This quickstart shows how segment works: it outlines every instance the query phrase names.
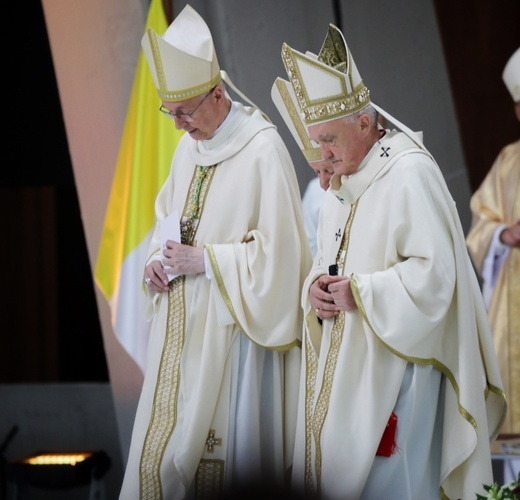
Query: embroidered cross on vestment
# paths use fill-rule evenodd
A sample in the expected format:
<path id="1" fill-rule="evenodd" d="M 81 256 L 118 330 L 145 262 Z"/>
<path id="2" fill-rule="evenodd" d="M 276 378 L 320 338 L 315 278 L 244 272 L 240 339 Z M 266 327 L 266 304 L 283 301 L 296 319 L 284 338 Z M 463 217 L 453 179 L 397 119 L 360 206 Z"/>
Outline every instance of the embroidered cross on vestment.
<path id="1" fill-rule="evenodd" d="M 381 152 L 380 157 L 389 157 L 388 151 L 390 150 L 390 147 L 381 147 L 382 153 Z"/>
<path id="2" fill-rule="evenodd" d="M 207 440 L 206 441 L 206 448 L 208 453 L 213 453 L 214 451 L 214 446 L 218 445 L 219 446 L 223 445 L 222 444 L 222 439 L 220 438 L 216 438 L 215 436 L 216 432 L 214 429 L 210 429 Z"/>

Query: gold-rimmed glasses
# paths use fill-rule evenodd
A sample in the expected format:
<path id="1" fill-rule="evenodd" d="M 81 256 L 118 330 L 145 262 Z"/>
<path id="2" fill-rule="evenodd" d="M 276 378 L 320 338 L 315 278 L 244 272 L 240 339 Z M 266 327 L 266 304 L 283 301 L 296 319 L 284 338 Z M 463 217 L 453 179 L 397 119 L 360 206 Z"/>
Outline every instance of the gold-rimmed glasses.
<path id="1" fill-rule="evenodd" d="M 190 122 L 194 120 L 193 116 L 203 103 L 206 99 L 213 91 L 217 87 L 213 87 L 204 97 L 199 103 L 191 112 L 187 113 L 172 112 L 162 105 L 160 106 L 159 111 L 171 119 L 178 118 L 176 119 L 183 120 Z"/>

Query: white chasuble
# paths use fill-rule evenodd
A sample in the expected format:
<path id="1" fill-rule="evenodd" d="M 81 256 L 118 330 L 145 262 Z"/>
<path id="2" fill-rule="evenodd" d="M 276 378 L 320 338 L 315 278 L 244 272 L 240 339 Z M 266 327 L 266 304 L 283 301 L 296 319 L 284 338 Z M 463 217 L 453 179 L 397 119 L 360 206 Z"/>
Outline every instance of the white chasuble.
<path id="1" fill-rule="evenodd" d="M 376 144 L 353 176 L 333 177 L 320 214 L 317 254 L 301 295 L 304 312 L 303 359 L 293 476 L 295 490 L 329 499 L 389 498 L 399 500 L 446 497 L 473 500 L 484 482 L 492 483 L 489 441 L 495 437 L 505 412 L 504 396 L 481 295 L 466 249 L 457 211 L 437 165 L 426 151 L 417 147 L 404 133 L 389 132 Z M 336 318 L 320 325 L 309 301 L 309 288 L 313 281 L 336 263 L 339 275 L 350 277 L 358 311 L 340 312 Z M 389 457 L 375 455 L 392 411 L 397 415 L 396 452 Z"/>
<path id="2" fill-rule="evenodd" d="M 302 312 L 300 305 L 301 287 L 311 265 L 310 251 L 303 224 L 299 187 L 289 155 L 274 126 L 265 120 L 258 111 L 233 103 L 236 112 L 211 140 L 194 141 L 186 133 L 177 147 L 169 176 L 156 200 L 157 228 L 149 249 L 150 259 L 160 258 L 160 221 L 176 210 L 181 214 L 181 232 L 184 242 L 205 248 L 211 269 L 211 280 L 204 274 L 181 276 L 172 280 L 169 294 L 149 294 L 148 314 L 152 321 L 149 352 L 142 394 L 139 402 L 121 500 L 201 498 L 223 494 L 231 488 L 259 481 L 281 485 L 292 460 L 301 351 Z"/>

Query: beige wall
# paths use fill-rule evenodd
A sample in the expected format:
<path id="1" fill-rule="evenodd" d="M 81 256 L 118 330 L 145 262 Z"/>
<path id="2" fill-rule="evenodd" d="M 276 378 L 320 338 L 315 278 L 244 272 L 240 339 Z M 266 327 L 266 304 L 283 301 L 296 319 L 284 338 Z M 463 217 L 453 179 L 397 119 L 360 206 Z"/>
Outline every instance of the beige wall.
<path id="1" fill-rule="evenodd" d="M 147 11 L 141 0 L 42 0 L 47 28 L 62 107 L 91 268 L 94 269 L 122 132 Z M 116 339 L 111 326 L 109 309 L 106 300 L 95 286 L 116 413 L 123 457 L 126 458 L 136 404 L 143 376 Z"/>

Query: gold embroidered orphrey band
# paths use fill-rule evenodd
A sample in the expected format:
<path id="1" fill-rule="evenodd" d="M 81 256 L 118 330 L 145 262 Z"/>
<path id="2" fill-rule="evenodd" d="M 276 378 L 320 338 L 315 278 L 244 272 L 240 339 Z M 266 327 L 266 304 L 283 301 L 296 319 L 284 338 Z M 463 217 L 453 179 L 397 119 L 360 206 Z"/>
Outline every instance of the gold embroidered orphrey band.
<path id="1" fill-rule="evenodd" d="M 305 410 L 306 426 L 305 471 L 305 493 L 313 498 L 320 496 L 321 484 L 321 433 L 329 407 L 332 385 L 340 348 L 343 338 L 344 320 L 345 314 L 343 310 L 334 319 L 331 335 L 331 341 L 324 370 L 322 386 L 314 408 L 312 408 L 316 386 L 317 369 L 318 363 L 316 354 L 310 345 L 310 341 L 306 337 L 306 365 L 309 372 L 306 376 L 307 384 L 306 389 Z M 343 269 L 349 244 L 351 228 L 359 200 L 359 198 L 351 207 L 336 260 L 338 270 Z M 313 480 L 312 441 L 315 442 L 316 455 L 314 461 L 314 468 L 316 479 L 316 486 Z"/>
<path id="2" fill-rule="evenodd" d="M 184 308 L 184 296 L 185 276 L 181 275 L 172 280 L 168 294 L 168 310 L 167 329 L 158 374 L 153 408 L 150 422 L 144 442 L 140 465 L 140 498 L 159 500 L 163 499 L 160 476 L 160 468 L 166 447 L 176 425 L 177 419 L 177 402 L 180 380 L 180 364 L 184 341 L 186 312 Z M 196 167 L 194 172 L 183 211 L 181 226 L 181 240 L 183 244 L 193 245 L 206 198 L 215 170 L 215 166 Z M 203 477 L 206 483 L 211 476 L 216 482 L 213 491 L 221 491 L 223 474 L 214 473 L 218 465 L 201 463 L 200 467 L 210 466 L 213 472 L 202 475 L 198 470 L 196 478 Z"/>

